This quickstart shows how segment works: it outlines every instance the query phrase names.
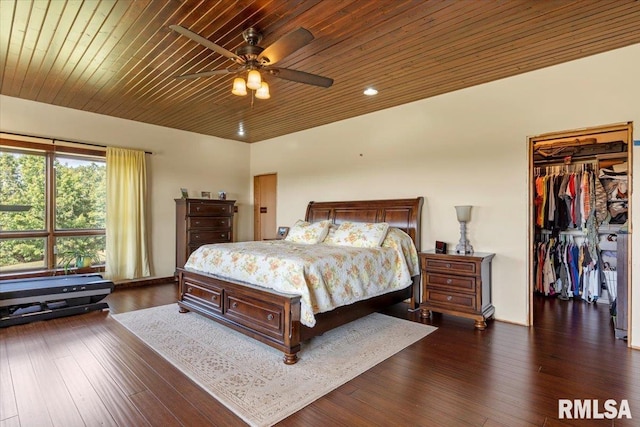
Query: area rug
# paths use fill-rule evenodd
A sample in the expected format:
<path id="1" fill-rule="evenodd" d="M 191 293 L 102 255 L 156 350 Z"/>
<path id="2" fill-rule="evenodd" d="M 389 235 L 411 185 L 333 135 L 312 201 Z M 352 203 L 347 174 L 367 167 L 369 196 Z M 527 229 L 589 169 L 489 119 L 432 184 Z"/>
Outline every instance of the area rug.
<path id="1" fill-rule="evenodd" d="M 434 327 L 375 313 L 335 329 L 302 344 L 298 363 L 286 366 L 282 361 L 283 353 L 195 313 L 179 314 L 177 303 L 137 311 L 113 315 L 114 318 L 251 426 L 271 426 L 434 331 Z"/>

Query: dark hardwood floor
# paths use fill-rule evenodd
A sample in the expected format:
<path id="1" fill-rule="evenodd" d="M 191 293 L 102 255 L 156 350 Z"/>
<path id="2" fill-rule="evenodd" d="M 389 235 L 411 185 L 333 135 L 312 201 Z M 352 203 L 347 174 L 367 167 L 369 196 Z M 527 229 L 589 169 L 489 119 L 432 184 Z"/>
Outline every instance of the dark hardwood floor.
<path id="1" fill-rule="evenodd" d="M 626 342 L 614 339 L 607 305 L 536 298 L 535 307 L 536 326 L 531 328 L 495 321 L 483 332 L 474 330 L 472 320 L 436 315 L 429 321 L 440 329 L 325 396 L 278 424 L 284 426 L 563 426 L 572 425 L 640 426 L 640 351 L 627 349 Z M 103 311 L 0 329 L 0 426 L 191 426 L 233 426 L 245 423 L 138 340 Z M 606 399 L 627 400 L 634 419 L 606 420 L 558 420 L 558 401 L 562 399 L 598 399 L 601 407 Z M 175 302 L 177 293 L 174 283 L 145 287 L 118 289 L 107 298 L 112 314 Z M 408 313 L 405 306 L 399 305 L 387 310 L 389 314 L 418 321 L 418 313 Z"/>

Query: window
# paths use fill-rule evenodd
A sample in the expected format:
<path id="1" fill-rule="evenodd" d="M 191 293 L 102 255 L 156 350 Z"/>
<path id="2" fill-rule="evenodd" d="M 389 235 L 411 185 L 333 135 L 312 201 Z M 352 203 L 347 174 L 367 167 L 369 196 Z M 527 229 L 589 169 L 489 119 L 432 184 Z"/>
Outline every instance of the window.
<path id="1" fill-rule="evenodd" d="M 106 163 L 103 153 L 67 147 L 62 149 L 47 145 L 21 142 L 1 139 L 0 151 L 0 273 L 40 270 L 51 270 L 59 268 L 85 267 L 104 263 L 105 241 L 106 191 Z"/>

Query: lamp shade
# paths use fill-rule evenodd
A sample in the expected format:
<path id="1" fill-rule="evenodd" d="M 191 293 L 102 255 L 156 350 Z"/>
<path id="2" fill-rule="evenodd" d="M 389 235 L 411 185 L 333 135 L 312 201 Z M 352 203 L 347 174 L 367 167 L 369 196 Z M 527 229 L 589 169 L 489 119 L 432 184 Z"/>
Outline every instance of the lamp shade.
<path id="1" fill-rule="evenodd" d="M 244 79 L 240 77 L 238 77 L 234 79 L 233 85 L 232 92 L 234 95 L 243 96 L 247 95 L 247 91 Z"/>
<path id="2" fill-rule="evenodd" d="M 470 214 L 472 206 L 455 206 L 458 221 L 461 222 L 468 222 L 470 219 Z"/>
<path id="3" fill-rule="evenodd" d="M 256 98 L 261 99 L 268 99 L 270 98 L 269 85 L 264 81 L 262 81 L 260 88 L 257 90 L 255 94 Z"/>
<path id="4" fill-rule="evenodd" d="M 255 70 L 250 70 L 247 77 L 247 81 L 246 86 L 250 89 L 254 90 L 258 90 L 261 86 L 262 81 L 261 76 L 259 71 Z"/>

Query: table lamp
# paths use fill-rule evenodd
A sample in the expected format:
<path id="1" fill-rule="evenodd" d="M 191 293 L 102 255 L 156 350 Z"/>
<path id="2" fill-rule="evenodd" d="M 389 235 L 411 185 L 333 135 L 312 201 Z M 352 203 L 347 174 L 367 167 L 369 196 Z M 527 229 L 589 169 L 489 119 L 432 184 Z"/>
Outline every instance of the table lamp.
<path id="1" fill-rule="evenodd" d="M 466 238 L 466 224 L 470 219 L 470 214 L 472 206 L 455 206 L 458 221 L 460 222 L 460 238 L 459 242 L 456 247 L 455 252 L 461 254 L 466 254 L 473 253 L 473 248 Z"/>

